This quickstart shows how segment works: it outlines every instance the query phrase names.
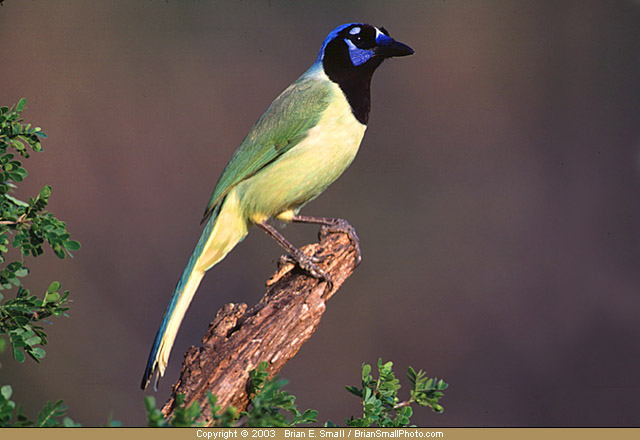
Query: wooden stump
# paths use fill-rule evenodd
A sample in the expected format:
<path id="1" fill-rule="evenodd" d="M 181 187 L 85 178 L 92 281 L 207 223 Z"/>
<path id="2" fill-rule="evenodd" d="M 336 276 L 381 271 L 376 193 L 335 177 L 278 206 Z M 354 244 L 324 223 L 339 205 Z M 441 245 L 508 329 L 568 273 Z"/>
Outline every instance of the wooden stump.
<path id="1" fill-rule="evenodd" d="M 240 412 L 248 406 L 247 388 L 250 371 L 263 361 L 269 362 L 267 370 L 270 378 L 279 372 L 286 362 L 292 358 L 317 329 L 326 307 L 326 302 L 352 273 L 355 267 L 356 248 L 345 233 L 333 233 L 323 238 L 320 243 L 306 245 L 301 251 L 324 259 L 319 265 L 334 281 L 330 291 L 326 282 L 321 282 L 289 263 L 279 268 L 267 282 L 267 291 L 258 304 L 247 310 L 247 304 L 226 304 L 218 312 L 202 341 L 201 348 L 191 347 L 186 353 L 180 378 L 173 388 L 172 395 L 161 411 L 169 417 L 173 414 L 176 394 L 184 394 L 186 406 L 197 401 L 203 406 L 203 419 L 211 424 L 211 415 L 207 402 L 207 392 L 211 391 L 218 398 L 217 404 L 224 408 L 232 404 Z"/>

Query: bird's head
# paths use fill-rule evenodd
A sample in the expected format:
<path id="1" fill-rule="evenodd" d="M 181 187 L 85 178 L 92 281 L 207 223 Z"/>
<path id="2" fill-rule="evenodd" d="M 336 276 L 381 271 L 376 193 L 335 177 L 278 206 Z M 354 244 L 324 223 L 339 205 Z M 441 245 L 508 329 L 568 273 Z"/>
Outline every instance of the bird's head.
<path id="1" fill-rule="evenodd" d="M 346 97 L 357 120 L 363 124 L 367 125 L 370 106 L 370 85 L 373 74 L 377 67 L 387 58 L 411 55 L 415 52 L 408 46 L 393 39 L 385 29 L 362 23 L 350 23 L 338 27 L 331 32 L 324 41 L 318 56 L 315 62 L 305 75 L 323 73 L 333 82 L 338 85 Z"/>
<path id="2" fill-rule="evenodd" d="M 411 55 L 415 52 L 408 46 L 393 39 L 385 29 L 362 23 L 350 23 L 338 27 L 331 32 L 324 41 L 316 62 L 321 63 L 326 73 L 330 75 L 331 72 L 362 71 L 372 72 L 387 58 Z"/>

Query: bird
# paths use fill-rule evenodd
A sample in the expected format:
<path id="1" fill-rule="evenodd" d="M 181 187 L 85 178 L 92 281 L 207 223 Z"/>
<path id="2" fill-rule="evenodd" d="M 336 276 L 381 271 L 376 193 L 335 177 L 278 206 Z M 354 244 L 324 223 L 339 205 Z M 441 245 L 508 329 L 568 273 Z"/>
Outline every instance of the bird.
<path id="1" fill-rule="evenodd" d="M 155 374 L 154 389 L 167 366 L 172 347 L 186 312 L 205 273 L 224 258 L 248 233 L 251 226 L 257 226 L 275 239 L 289 254 L 286 258 L 314 277 L 331 285 L 331 277 L 316 264 L 318 260 L 305 254 L 290 243 L 269 221 L 308 223 L 320 225 L 330 231 L 346 232 L 357 248 L 356 264 L 361 261 L 358 240 L 354 229 L 343 219 L 299 215 L 300 208 L 318 196 L 345 171 L 355 158 L 368 123 L 370 108 L 370 89 L 373 72 L 388 58 L 412 55 L 415 50 L 391 37 L 385 28 L 363 23 L 347 23 L 332 30 L 325 39 L 313 64 L 275 99 L 250 130 L 220 175 L 202 218 L 203 231 L 175 288 L 156 335 L 141 382 L 141 388 L 145 390 Z"/>

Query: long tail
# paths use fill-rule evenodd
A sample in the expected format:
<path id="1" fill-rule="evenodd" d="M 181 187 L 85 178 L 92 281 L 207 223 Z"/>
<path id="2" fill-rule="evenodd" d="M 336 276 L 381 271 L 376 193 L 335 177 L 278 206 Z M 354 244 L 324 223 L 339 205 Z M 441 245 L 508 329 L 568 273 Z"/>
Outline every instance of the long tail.
<path id="1" fill-rule="evenodd" d="M 187 310 L 206 271 L 220 261 L 247 235 L 248 229 L 247 223 L 240 212 L 235 194 L 231 192 L 221 204 L 216 207 L 206 224 L 202 234 L 174 291 L 155 338 L 144 373 L 140 387 L 145 390 L 154 373 L 158 373 L 154 386 L 156 390 L 159 377 L 163 376 L 168 362 L 170 353 L 179 328 Z"/>

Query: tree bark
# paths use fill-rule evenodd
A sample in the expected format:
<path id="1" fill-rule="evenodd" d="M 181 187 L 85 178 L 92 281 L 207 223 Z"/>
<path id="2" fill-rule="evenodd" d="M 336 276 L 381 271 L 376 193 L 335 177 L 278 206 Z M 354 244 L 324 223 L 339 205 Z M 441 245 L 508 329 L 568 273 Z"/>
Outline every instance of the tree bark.
<path id="1" fill-rule="evenodd" d="M 277 374 L 288 360 L 292 358 L 317 329 L 326 307 L 326 302 L 352 273 L 355 267 L 356 248 L 345 233 L 334 233 L 327 235 L 321 233 L 321 242 L 300 248 L 305 254 L 323 258 L 318 265 L 331 277 L 333 284 L 331 290 L 326 282 L 315 279 L 290 263 L 285 264 L 277 270 L 267 282 L 267 291 L 258 304 L 248 310 L 246 304 L 226 304 L 217 313 L 202 341 L 201 348 L 192 347 L 187 351 L 179 380 L 173 387 L 172 395 L 161 411 L 167 416 L 172 416 L 175 406 L 175 396 L 184 393 L 186 406 L 198 401 L 204 410 L 201 417 L 209 426 L 212 420 L 207 401 L 207 391 L 217 396 L 217 404 L 224 408 L 232 404 L 239 412 L 247 407 L 249 398 L 247 391 L 250 371 L 263 361 L 268 361 L 267 371 L 270 378 Z"/>

